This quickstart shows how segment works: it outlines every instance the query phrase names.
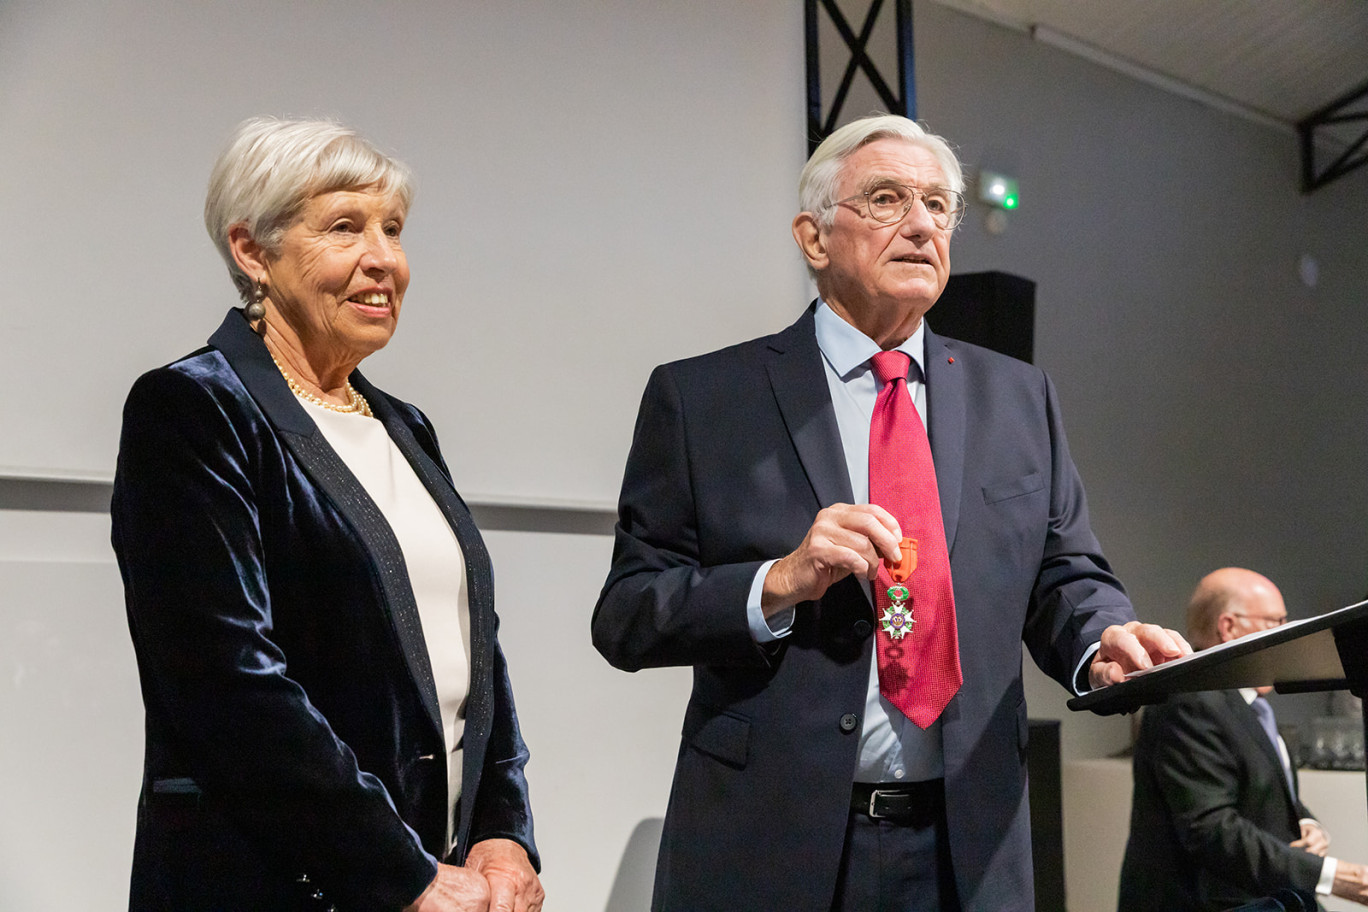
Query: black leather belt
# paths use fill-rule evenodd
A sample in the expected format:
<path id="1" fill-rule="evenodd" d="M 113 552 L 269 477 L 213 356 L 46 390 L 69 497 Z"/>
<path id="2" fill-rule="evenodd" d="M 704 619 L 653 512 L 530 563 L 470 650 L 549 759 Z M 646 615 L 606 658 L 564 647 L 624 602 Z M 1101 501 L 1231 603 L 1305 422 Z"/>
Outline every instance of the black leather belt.
<path id="1" fill-rule="evenodd" d="M 942 812 L 944 801 L 943 779 L 936 779 L 912 783 L 881 784 L 855 783 L 852 792 L 851 807 L 853 811 L 871 818 L 901 821 L 921 820 L 932 822 Z"/>

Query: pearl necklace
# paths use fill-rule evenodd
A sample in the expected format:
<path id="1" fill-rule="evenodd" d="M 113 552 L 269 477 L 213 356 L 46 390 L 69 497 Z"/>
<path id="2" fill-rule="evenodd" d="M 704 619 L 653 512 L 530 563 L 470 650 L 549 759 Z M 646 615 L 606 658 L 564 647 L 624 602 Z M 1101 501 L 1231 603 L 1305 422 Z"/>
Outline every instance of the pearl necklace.
<path id="1" fill-rule="evenodd" d="M 331 411 L 342 413 L 355 413 L 367 417 L 372 417 L 372 412 L 364 396 L 352 386 L 349 380 L 344 384 L 349 401 L 347 405 L 337 405 L 307 391 L 288 373 L 283 365 L 271 354 L 272 360 L 286 381 L 290 390 L 301 399 Z"/>

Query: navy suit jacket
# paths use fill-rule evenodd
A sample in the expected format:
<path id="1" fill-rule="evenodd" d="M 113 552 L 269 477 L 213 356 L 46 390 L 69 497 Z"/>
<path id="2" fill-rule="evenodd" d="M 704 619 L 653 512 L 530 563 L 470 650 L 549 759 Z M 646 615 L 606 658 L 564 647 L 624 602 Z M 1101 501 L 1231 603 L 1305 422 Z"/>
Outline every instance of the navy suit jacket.
<path id="1" fill-rule="evenodd" d="M 1313 893 L 1324 859 L 1288 844 L 1300 838 L 1299 819 L 1314 815 L 1291 794 L 1278 756 L 1254 712 L 1237 690 L 1172 695 L 1165 703 L 1145 708 L 1133 761 L 1134 781 L 1130 834 L 1121 872 L 1119 906 L 1121 912 L 1161 909 L 1183 912 L 1230 909 L 1289 887 Z"/>
<path id="2" fill-rule="evenodd" d="M 137 380 L 127 400 L 112 507 L 113 530 L 146 710 L 146 753 L 130 894 L 132 910 L 398 910 L 423 891 L 444 854 L 447 794 L 444 741 L 430 664 L 401 549 L 377 507 L 324 439 L 239 311 L 232 310 L 205 348 Z M 464 767 L 454 863 L 461 863 L 472 841 L 498 836 L 522 842 L 537 865 L 523 765 L 527 758 L 496 633 L 491 565 L 483 543 L 442 462 L 432 428 L 417 409 L 378 391 L 356 372 L 351 377 L 450 523 L 464 552 L 470 603 L 471 675 L 464 736 Z"/>
<path id="3" fill-rule="evenodd" d="M 594 644 L 618 668 L 690 664 L 695 672 L 658 863 L 654 908 L 671 910 L 829 910 L 842 851 L 873 647 L 874 615 L 858 579 L 844 578 L 817 601 L 799 605 L 790 635 L 770 647 L 757 646 L 747 625 L 746 598 L 760 564 L 797 548 L 820 508 L 853 498 L 810 308 L 784 332 L 655 369 L 645 390 L 622 490 L 613 564 L 593 618 Z M 1055 394 L 1044 373 L 1028 364 L 926 332 L 929 433 L 952 567 L 964 685 L 943 714 L 945 788 L 954 872 L 964 909 L 1032 909 L 1033 905 L 1025 756 L 1028 725 L 1020 670 L 1023 639 L 1043 670 L 1067 685 L 1076 666 L 1107 625 L 1133 619 L 1129 603 L 1090 530 L 1082 486 L 1068 453 Z"/>

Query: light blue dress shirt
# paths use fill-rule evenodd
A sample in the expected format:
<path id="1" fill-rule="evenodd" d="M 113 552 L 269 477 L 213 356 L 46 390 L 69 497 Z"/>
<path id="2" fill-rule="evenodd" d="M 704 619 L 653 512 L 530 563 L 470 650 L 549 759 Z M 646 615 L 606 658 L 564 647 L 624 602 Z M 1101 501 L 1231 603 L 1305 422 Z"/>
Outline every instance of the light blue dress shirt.
<path id="1" fill-rule="evenodd" d="M 880 388 L 868 360 L 881 350 L 878 344 L 833 312 L 826 303 L 820 301 L 815 316 L 816 332 L 847 465 L 854 503 L 868 504 L 868 453 L 870 421 Z M 941 723 L 937 721 L 924 731 L 880 695 L 876 661 L 871 663 L 855 781 L 875 783 L 912 782 L 943 777 Z M 771 642 L 789 634 L 795 609 L 787 608 L 766 621 L 760 603 L 764 579 L 774 561 L 761 565 L 750 592 L 748 611 L 751 630 L 758 643 Z M 925 423 L 926 396 L 922 365 L 924 361 L 924 320 L 913 334 L 896 349 L 910 355 L 915 367 L 910 369 L 907 387 L 919 415 Z M 861 587 L 872 606 L 874 601 L 871 583 Z"/>

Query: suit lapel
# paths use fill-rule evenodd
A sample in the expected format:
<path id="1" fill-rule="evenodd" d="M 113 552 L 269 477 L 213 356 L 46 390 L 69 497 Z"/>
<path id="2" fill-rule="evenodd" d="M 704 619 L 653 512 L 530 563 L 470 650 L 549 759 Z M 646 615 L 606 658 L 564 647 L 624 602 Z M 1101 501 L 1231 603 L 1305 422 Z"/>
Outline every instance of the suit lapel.
<path id="1" fill-rule="evenodd" d="M 488 650 L 476 646 L 493 638 L 492 622 L 494 607 L 492 564 L 482 537 L 468 509 L 456 491 L 444 467 L 419 443 L 412 429 L 390 402 L 388 397 L 368 382 L 358 371 L 351 378 L 354 386 L 366 397 L 376 418 L 384 423 L 391 439 L 405 457 L 451 527 L 461 548 L 465 563 L 470 616 L 472 700 L 475 696 L 474 684 L 487 679 Z"/>
<path id="2" fill-rule="evenodd" d="M 231 310 L 220 327 L 211 337 L 208 343 L 222 353 L 277 432 L 320 491 L 345 518 L 370 555 L 386 610 L 428 717 L 440 740 L 443 732 L 434 678 L 417 608 L 400 545 L 376 504 L 328 443 L 271 360 L 269 352 L 237 310 Z"/>
<path id="3" fill-rule="evenodd" d="M 483 764 L 468 758 L 483 758 L 486 752 L 494 703 L 492 689 L 493 675 L 490 667 L 493 651 L 489 646 L 496 634 L 492 564 L 482 537 L 466 505 L 455 490 L 445 466 L 439 460 L 436 442 L 424 428 L 422 432 L 431 449 L 418 440 L 414 429 L 391 403 L 388 397 L 373 386 L 357 371 L 350 380 L 367 399 L 376 418 L 384 423 L 389 434 L 443 514 L 458 540 L 465 561 L 470 624 L 470 688 L 467 700 L 461 745 L 467 759 L 463 768 L 462 795 L 477 795 Z M 473 817 L 475 801 L 461 801 L 456 831 L 459 843 L 464 844 Z"/>
<path id="4" fill-rule="evenodd" d="M 935 471 L 947 544 L 952 556 L 959 515 L 964 471 L 967 398 L 963 368 L 954 360 L 945 340 L 931 332 L 929 325 L 925 331 L 926 383 L 928 418 L 928 433 Z"/>
<path id="5" fill-rule="evenodd" d="M 853 495 L 821 354 L 815 335 L 815 303 L 789 328 L 772 337 L 766 367 L 773 394 L 808 481 L 820 506 L 852 502 Z"/>
<path id="6" fill-rule="evenodd" d="M 1253 708 L 1239 691 L 1226 691 L 1232 714 L 1237 718 L 1249 737 L 1255 742 L 1276 779 L 1282 785 L 1282 792 L 1286 797 L 1295 818 L 1298 803 L 1296 798 L 1291 792 L 1278 751 L 1269 738 Z"/>

